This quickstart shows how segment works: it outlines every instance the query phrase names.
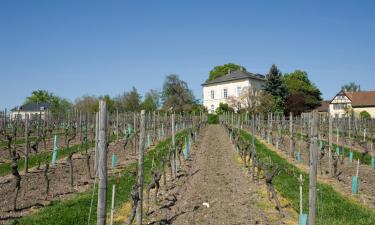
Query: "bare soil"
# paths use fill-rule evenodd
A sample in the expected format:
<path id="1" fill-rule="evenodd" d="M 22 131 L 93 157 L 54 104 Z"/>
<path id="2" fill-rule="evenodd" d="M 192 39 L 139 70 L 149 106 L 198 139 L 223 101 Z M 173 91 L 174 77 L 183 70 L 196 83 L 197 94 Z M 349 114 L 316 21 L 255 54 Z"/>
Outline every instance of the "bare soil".
<path id="1" fill-rule="evenodd" d="M 38 171 L 34 166 L 28 174 L 20 173 L 22 178 L 21 183 L 21 187 L 17 201 L 17 211 L 12 211 L 13 207 L 13 200 L 15 183 L 15 179 L 11 174 L 0 178 L 0 224 L 4 224 L 8 223 L 12 220 L 33 213 L 36 209 L 47 205 L 53 200 L 64 199 L 74 197 L 75 194 L 82 192 L 90 188 L 94 180 L 89 178 L 86 155 L 83 153 L 78 153 L 73 156 L 74 180 L 74 184 L 71 188 L 70 181 L 69 164 L 65 158 L 58 161 L 54 167 L 50 166 L 48 174 L 50 181 L 50 187 L 48 196 L 46 196 L 46 183 L 44 175 L 44 170 L 45 166 L 43 163 Z M 122 168 L 134 161 L 136 157 L 133 153 L 133 147 L 129 142 L 127 147 L 124 152 L 122 140 L 110 144 L 108 154 L 108 168 L 111 168 L 111 158 L 113 153 L 117 155 L 118 159 L 118 164 L 117 168 Z M 94 177 L 94 149 L 90 149 L 90 165 L 91 177 Z"/>
<path id="2" fill-rule="evenodd" d="M 150 214 L 148 220 L 148 224 L 238 224 L 294 224 L 286 221 L 288 221 L 289 213 L 283 218 L 279 215 L 274 206 L 266 210 L 259 206 L 263 204 L 264 198 L 258 193 L 262 186 L 252 182 L 245 169 L 241 167 L 234 146 L 230 144 L 229 139 L 223 128 L 218 125 L 211 125 L 202 130 L 200 136 L 199 141 L 193 145 L 189 159 L 182 163 L 181 170 L 177 179 L 168 182 L 167 187 L 163 187 L 158 197 L 159 201 L 157 204 L 151 203 Z M 149 196 L 153 196 L 152 192 Z"/>
<path id="3" fill-rule="evenodd" d="M 347 156 L 341 165 L 341 155 L 338 164 L 338 171 L 341 173 L 338 178 L 334 178 L 330 177 L 328 173 L 329 169 L 328 147 L 326 146 L 325 150 L 325 154 L 321 161 L 321 166 L 318 165 L 318 174 L 322 181 L 326 182 L 333 186 L 334 188 L 350 198 L 375 211 L 375 171 L 368 165 L 361 164 L 359 167 L 359 173 L 358 188 L 359 194 L 352 196 L 352 177 L 356 175 L 357 165 L 357 159 L 353 158 L 353 162 L 350 162 Z M 290 157 L 289 141 L 288 137 L 284 136 L 282 141 L 283 143 L 278 149 L 283 153 L 285 153 L 284 156 L 294 163 L 302 166 L 307 169 L 309 164 L 309 153 L 308 144 L 304 141 L 296 141 L 296 152 L 301 151 L 301 162 L 298 162 Z M 275 147 L 276 137 L 273 135 L 273 143 Z M 262 141 L 265 143 L 267 141 Z M 247 129 L 248 131 L 251 129 Z M 332 151 L 336 151 L 335 149 Z M 341 152 L 341 146 L 340 149 Z"/>

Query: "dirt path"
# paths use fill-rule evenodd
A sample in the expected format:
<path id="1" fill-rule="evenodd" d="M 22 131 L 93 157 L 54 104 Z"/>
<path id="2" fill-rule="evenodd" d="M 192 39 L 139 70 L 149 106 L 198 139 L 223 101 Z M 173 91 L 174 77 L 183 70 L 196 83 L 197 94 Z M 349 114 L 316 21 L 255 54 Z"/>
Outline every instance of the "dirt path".
<path id="1" fill-rule="evenodd" d="M 244 174 L 244 170 L 236 160 L 236 153 L 234 147 L 229 141 L 227 135 L 219 125 L 211 125 L 204 129 L 200 135 L 200 139 L 192 149 L 190 157 L 190 160 L 183 162 L 182 168 L 187 174 L 170 185 L 167 192 L 162 192 L 159 198 L 163 199 L 159 205 L 151 207 L 151 212 L 149 224 L 272 224 L 283 223 L 279 221 L 270 222 L 267 218 L 266 213 L 259 208 L 259 201 L 260 197 L 258 193 L 259 186 L 251 182 L 249 178 Z M 208 203 L 209 207 L 203 205 L 203 203 Z"/>

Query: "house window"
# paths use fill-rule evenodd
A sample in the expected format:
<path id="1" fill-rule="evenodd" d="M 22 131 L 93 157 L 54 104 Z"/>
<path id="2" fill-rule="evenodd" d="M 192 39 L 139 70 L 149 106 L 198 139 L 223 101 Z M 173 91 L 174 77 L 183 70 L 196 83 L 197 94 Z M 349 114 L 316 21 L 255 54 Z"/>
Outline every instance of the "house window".
<path id="1" fill-rule="evenodd" d="M 237 97 L 239 97 L 241 93 L 241 87 L 237 87 L 236 91 L 237 95 Z"/>
<path id="2" fill-rule="evenodd" d="M 211 105 L 211 112 L 214 113 L 214 105 Z"/>
<path id="3" fill-rule="evenodd" d="M 215 98 L 214 94 L 214 90 L 211 90 L 211 99 L 214 99 Z"/>
<path id="4" fill-rule="evenodd" d="M 223 97 L 226 98 L 228 97 L 228 93 L 226 88 L 224 89 L 223 90 Z"/>

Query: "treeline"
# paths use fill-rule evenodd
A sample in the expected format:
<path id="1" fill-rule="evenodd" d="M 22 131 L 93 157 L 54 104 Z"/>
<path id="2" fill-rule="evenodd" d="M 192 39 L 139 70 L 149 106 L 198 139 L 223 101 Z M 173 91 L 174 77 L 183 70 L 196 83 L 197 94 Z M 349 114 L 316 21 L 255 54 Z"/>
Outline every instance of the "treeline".
<path id="1" fill-rule="evenodd" d="M 98 96 L 94 95 L 85 95 L 78 98 L 73 102 L 72 102 L 65 98 L 56 95 L 46 90 L 37 90 L 32 92 L 31 96 L 27 97 L 25 103 L 36 103 L 47 102 L 51 104 L 51 108 L 50 110 L 52 114 L 64 114 L 70 110 L 75 109 L 83 113 L 87 112 L 92 113 L 97 112 L 98 108 L 99 100 L 105 100 L 107 104 L 107 108 L 110 113 L 115 112 L 116 110 L 124 112 L 135 112 L 143 110 L 143 109 L 149 112 L 158 110 L 161 111 L 165 111 L 172 110 L 177 113 L 183 113 L 181 112 L 191 113 L 205 111 L 205 109 L 196 98 L 186 82 L 180 79 L 178 75 L 172 74 L 166 77 L 161 91 L 155 89 L 151 89 L 142 96 L 135 87 L 128 91 L 124 91 L 123 93 L 113 97 L 109 95 Z"/>
<path id="2" fill-rule="evenodd" d="M 251 89 L 242 91 L 242 96 L 239 98 L 228 98 L 228 104 L 221 104 L 216 112 L 219 114 L 226 111 L 245 111 L 254 112 L 256 107 L 257 113 L 275 112 L 288 114 L 292 111 L 294 115 L 298 115 L 303 112 L 310 111 L 320 105 L 322 100 L 322 94 L 318 87 L 309 80 L 307 72 L 300 70 L 296 70 L 290 73 L 283 73 L 278 69 L 276 65 L 272 65 L 266 77 L 266 81 L 261 90 L 257 90 Z M 210 71 L 208 80 L 212 80 L 225 75 L 230 71 L 242 70 L 246 71 L 245 67 L 237 64 L 230 63 L 215 67 Z M 254 95 L 258 95 L 255 98 Z"/>

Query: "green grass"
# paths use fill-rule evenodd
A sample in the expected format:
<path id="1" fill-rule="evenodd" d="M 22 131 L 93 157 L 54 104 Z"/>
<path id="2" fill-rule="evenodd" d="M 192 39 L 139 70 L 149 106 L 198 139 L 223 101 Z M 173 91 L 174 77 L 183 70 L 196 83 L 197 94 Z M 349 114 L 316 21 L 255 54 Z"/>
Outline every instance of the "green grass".
<path id="1" fill-rule="evenodd" d="M 208 124 L 219 124 L 219 116 L 215 114 L 207 114 L 208 118 L 207 119 Z"/>
<path id="2" fill-rule="evenodd" d="M 353 153 L 353 161 L 355 161 L 358 159 L 360 160 L 361 164 L 370 165 L 371 165 L 371 160 L 372 158 L 370 154 L 364 155 L 364 157 L 362 157 L 362 153 L 357 150 L 353 149 L 349 150 L 351 149 L 348 147 L 344 147 L 344 153 L 345 157 L 349 158 L 350 152 L 351 150 Z M 339 145 L 332 143 L 333 148 L 332 151 L 336 152 L 336 148 L 339 147 L 340 149 L 340 156 L 342 153 L 342 145 Z M 297 135 L 296 133 L 297 141 L 300 141 L 301 137 L 301 135 L 299 132 Z M 329 145 L 328 144 L 328 142 L 324 140 L 322 140 L 325 146 Z M 304 138 L 305 137 L 307 136 L 303 134 Z"/>
<path id="3" fill-rule="evenodd" d="M 52 158 L 52 152 L 50 151 L 44 151 L 37 154 L 30 154 L 29 157 L 28 161 L 29 165 L 29 168 L 31 168 L 38 165 L 38 161 L 42 162 L 40 163 L 44 165 L 46 161 L 51 162 Z M 11 162 L 7 162 L 0 165 L 0 176 L 3 176 L 10 173 L 11 171 Z M 59 149 L 58 152 L 58 159 L 64 158 L 68 155 L 70 151 L 65 147 L 66 148 Z M 85 151 L 85 146 L 80 144 L 77 144 L 70 147 L 71 150 L 74 151 L 80 152 Z M 17 159 L 18 170 L 21 171 L 24 169 L 25 160 L 24 157 L 23 157 L 18 160 Z M 91 148 L 95 146 L 95 142 L 89 142 L 88 144 L 88 148 Z"/>
<path id="4" fill-rule="evenodd" d="M 52 160 L 52 151 L 44 151 L 37 154 L 30 154 L 29 157 L 29 168 L 31 168 L 37 166 L 39 160 L 41 164 L 45 164 L 46 161 L 51 162 Z M 0 176 L 8 175 L 11 171 L 11 162 L 7 162 L 0 165 Z M 56 158 L 60 159 L 65 157 L 69 155 L 70 150 L 65 147 L 58 150 L 58 157 Z M 77 144 L 70 147 L 71 151 L 81 152 L 85 151 L 85 144 Z M 24 157 L 23 157 L 18 160 L 17 159 L 18 170 L 21 171 L 24 169 L 25 160 Z M 90 141 L 89 143 L 88 141 L 88 150 L 93 147 L 95 146 L 95 145 L 94 141 Z M 110 137 L 109 141 L 110 143 L 115 140 L 115 136 L 114 135 Z"/>
<path id="5" fill-rule="evenodd" d="M 16 142 L 15 143 L 17 145 L 23 144 L 25 143 L 25 139 L 23 138 L 17 138 Z M 7 143 L 9 142 L 5 141 L 0 141 L 0 147 L 7 147 Z M 29 137 L 29 141 L 35 141 L 37 137 L 33 136 L 35 137 Z M 14 145 L 14 142 L 12 142 L 12 146 Z"/>
<path id="6" fill-rule="evenodd" d="M 318 188 L 317 213 L 317 224 L 322 225 L 364 225 L 375 224 L 375 214 L 368 209 L 356 203 L 349 200 L 345 197 L 338 193 L 330 186 L 326 184 L 318 183 L 317 188 Z M 270 158 L 273 163 L 282 166 L 284 169 L 274 180 L 275 187 L 282 196 L 288 199 L 292 206 L 297 211 L 299 211 L 299 185 L 298 180 L 299 174 L 303 174 L 304 178 L 303 195 L 304 208 L 305 214 L 308 210 L 308 183 L 309 179 L 307 174 L 303 172 L 295 166 L 289 163 L 284 159 L 261 143 L 255 138 L 255 143 L 257 151 L 257 156 L 268 162 Z M 251 140 L 251 134 L 244 132 L 242 134 L 244 138 Z"/>
<path id="7" fill-rule="evenodd" d="M 41 209 L 36 213 L 14 221 L 13 224 L 37 225 L 44 224 L 64 225 L 79 224 L 87 224 L 88 215 L 91 201 L 92 188 L 83 193 L 79 194 L 73 199 L 62 201 L 56 201 L 49 205 Z M 136 177 L 134 171 L 136 171 L 137 165 L 136 161 L 125 168 L 121 173 L 121 178 L 117 184 L 114 177 L 110 177 L 108 181 L 107 202 L 107 211 L 109 213 L 112 185 L 116 182 L 115 208 L 119 208 L 123 203 L 130 200 L 130 193 L 132 187 L 136 181 Z M 168 153 L 168 146 L 171 142 L 171 138 L 159 143 L 155 148 L 147 152 L 144 159 L 145 186 L 151 181 L 151 175 L 152 159 L 154 158 L 156 165 L 160 164 L 161 160 Z M 90 224 L 96 224 L 96 215 L 97 193 L 95 191 L 94 201 Z M 186 132 L 183 132 L 176 135 L 176 139 L 178 140 L 182 139 Z"/>

